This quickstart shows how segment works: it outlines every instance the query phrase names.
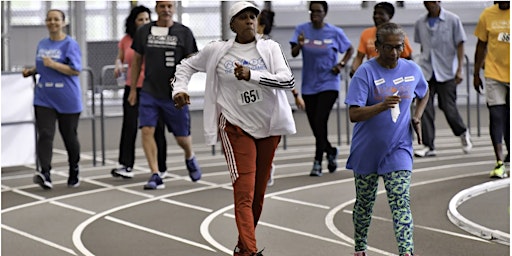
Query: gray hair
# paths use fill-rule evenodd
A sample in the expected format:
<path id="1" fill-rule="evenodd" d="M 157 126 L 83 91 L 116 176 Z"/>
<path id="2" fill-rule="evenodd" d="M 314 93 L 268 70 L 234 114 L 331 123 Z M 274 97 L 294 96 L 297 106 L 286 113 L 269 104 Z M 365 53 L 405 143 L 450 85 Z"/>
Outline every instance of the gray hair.
<path id="1" fill-rule="evenodd" d="M 385 36 L 392 35 L 400 35 L 404 40 L 405 38 L 405 33 L 401 26 L 395 23 L 389 22 L 382 24 L 377 27 L 376 37 L 376 41 L 375 44 L 379 44 L 383 41 Z"/>

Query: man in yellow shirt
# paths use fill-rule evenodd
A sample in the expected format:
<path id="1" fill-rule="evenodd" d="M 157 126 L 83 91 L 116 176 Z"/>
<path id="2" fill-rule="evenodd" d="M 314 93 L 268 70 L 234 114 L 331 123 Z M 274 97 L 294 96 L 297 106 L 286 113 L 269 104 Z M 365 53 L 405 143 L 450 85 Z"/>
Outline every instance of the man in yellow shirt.
<path id="1" fill-rule="evenodd" d="M 485 82 L 485 95 L 490 118 L 490 134 L 496 158 L 496 166 L 490 173 L 490 177 L 495 178 L 503 178 L 507 176 L 503 162 L 509 162 L 510 144 L 510 104 L 509 100 L 510 84 L 510 2 L 506 1 L 495 1 L 493 6 L 488 7 L 482 12 L 474 32 L 478 39 L 475 55 L 474 82 L 474 88 L 479 93 L 483 86 L 480 76 L 480 71 L 485 61 L 485 68 L 484 72 Z M 507 150 L 507 156 L 503 160 L 502 143 L 503 137 L 505 141 Z"/>

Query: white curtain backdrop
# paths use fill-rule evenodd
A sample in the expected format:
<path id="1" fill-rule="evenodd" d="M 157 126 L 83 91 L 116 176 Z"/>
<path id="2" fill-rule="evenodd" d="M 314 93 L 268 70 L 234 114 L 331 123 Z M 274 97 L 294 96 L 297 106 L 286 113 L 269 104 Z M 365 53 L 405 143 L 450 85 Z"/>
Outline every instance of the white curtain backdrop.
<path id="1" fill-rule="evenodd" d="M 1 140 L 1 166 L 5 167 L 31 164 L 35 164 L 35 128 L 33 123 L 34 119 L 33 106 L 33 88 L 34 86 L 32 78 L 23 78 L 21 73 L 3 74 L 1 76 L 1 131 L 2 135 Z M 28 123 L 12 124 L 18 122 L 26 122 Z"/>

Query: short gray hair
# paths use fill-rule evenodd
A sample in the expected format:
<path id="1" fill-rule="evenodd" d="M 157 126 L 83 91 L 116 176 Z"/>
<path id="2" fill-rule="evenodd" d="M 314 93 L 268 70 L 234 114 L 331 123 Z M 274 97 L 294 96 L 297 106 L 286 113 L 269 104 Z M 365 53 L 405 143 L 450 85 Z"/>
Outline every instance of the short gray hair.
<path id="1" fill-rule="evenodd" d="M 377 27 L 376 38 L 376 44 L 380 44 L 386 35 L 400 35 L 404 40 L 405 38 L 405 33 L 401 26 L 395 23 L 389 22 L 385 22 L 387 23 L 382 24 Z"/>

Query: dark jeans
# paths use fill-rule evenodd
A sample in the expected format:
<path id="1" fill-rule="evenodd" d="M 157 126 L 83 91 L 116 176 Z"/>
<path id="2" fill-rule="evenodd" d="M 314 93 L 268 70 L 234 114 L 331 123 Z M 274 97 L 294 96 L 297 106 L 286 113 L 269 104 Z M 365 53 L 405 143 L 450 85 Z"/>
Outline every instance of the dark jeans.
<path id="1" fill-rule="evenodd" d="M 459 136 L 463 134 L 467 129 L 459 113 L 456 103 L 457 94 L 456 93 L 457 85 L 454 79 L 443 82 L 437 82 L 434 76 L 429 82 L 429 90 L 430 91 L 428 103 L 425 109 L 421 120 L 422 124 L 422 134 L 423 144 L 431 149 L 435 149 L 434 143 L 435 135 L 435 109 L 433 101 L 436 94 L 438 95 L 438 101 L 439 107 L 444 113 L 447 121 L 454 135 Z"/>
<path id="2" fill-rule="evenodd" d="M 123 98 L 123 121 L 122 125 L 119 155 L 118 163 L 128 167 L 133 167 L 135 159 L 135 145 L 138 129 L 139 102 L 140 88 L 137 88 L 137 103 L 132 107 L 127 101 L 130 90 L 130 86 L 125 86 Z M 158 165 L 161 172 L 166 170 L 167 146 L 165 135 L 165 129 L 164 122 L 160 119 L 159 119 L 156 127 L 154 136 L 157 146 Z"/>
<path id="3" fill-rule="evenodd" d="M 334 104 L 338 97 L 338 91 L 326 91 L 311 95 L 302 95 L 305 103 L 308 120 L 316 141 L 315 160 L 316 161 L 322 162 L 323 153 L 334 154 L 336 149 L 331 146 L 331 144 L 328 140 L 328 119 Z"/>
<path id="4" fill-rule="evenodd" d="M 37 134 L 37 155 L 41 170 L 41 172 L 49 172 L 51 169 L 51 164 L 53 153 L 53 143 L 56 126 L 56 121 L 58 121 L 58 127 L 64 143 L 68 156 L 69 169 L 73 170 L 77 169 L 80 158 L 80 146 L 77 133 L 78 124 L 80 113 L 66 114 L 59 113 L 54 109 L 39 106 L 35 106 L 35 115 Z"/>

